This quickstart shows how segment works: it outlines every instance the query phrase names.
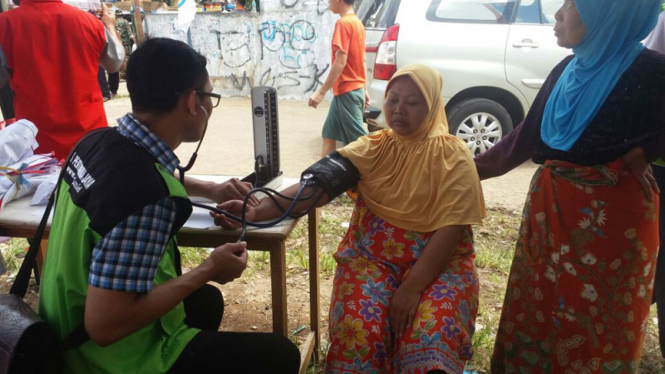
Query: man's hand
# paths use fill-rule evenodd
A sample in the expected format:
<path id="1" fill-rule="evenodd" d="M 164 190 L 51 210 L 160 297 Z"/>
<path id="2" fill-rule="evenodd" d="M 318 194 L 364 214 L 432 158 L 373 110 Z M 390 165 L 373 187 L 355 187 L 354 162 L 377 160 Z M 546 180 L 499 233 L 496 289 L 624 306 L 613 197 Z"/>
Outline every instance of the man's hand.
<path id="1" fill-rule="evenodd" d="M 394 294 L 390 304 L 389 313 L 391 327 L 396 338 L 401 337 L 406 329 L 413 324 L 422 293 L 418 291 L 410 289 L 403 285 L 398 288 Z"/>
<path id="2" fill-rule="evenodd" d="M 370 97 L 368 92 L 366 88 L 365 90 L 365 109 L 366 111 L 369 107 L 370 103 Z"/>
<path id="3" fill-rule="evenodd" d="M 660 193 L 657 183 L 653 175 L 653 171 L 650 165 L 647 161 L 643 150 L 641 147 L 637 147 L 625 154 L 622 158 L 624 162 L 624 170 L 631 172 L 636 178 L 640 184 L 648 201 L 653 202 L 655 197 L 653 197 L 654 191 L 656 194 Z"/>
<path id="4" fill-rule="evenodd" d="M 234 178 L 220 184 L 216 184 L 212 187 L 211 196 L 210 198 L 217 203 L 223 203 L 232 200 L 243 200 L 247 194 L 252 188 L 252 184 L 248 182 L 243 182 L 236 178 Z M 248 205 L 255 206 L 259 204 L 260 200 L 254 195 L 249 197 Z"/>
<path id="5" fill-rule="evenodd" d="M 309 107 L 317 108 L 318 106 L 322 101 L 324 97 L 324 93 L 323 95 L 320 91 L 318 91 L 313 95 L 311 96 L 308 103 Z"/>
<path id="6" fill-rule="evenodd" d="M 227 229 L 236 229 L 240 227 L 241 223 L 234 220 L 228 218 L 222 214 L 218 214 L 213 212 L 209 212 L 214 219 L 215 225 L 221 226 Z M 243 201 L 237 200 L 229 201 L 222 204 L 217 205 L 217 208 L 228 212 L 238 217 L 242 217 L 242 209 Z M 253 221 L 256 214 L 255 207 L 248 204 L 246 208 L 245 217 L 246 221 Z"/>
<path id="7" fill-rule="evenodd" d="M 228 243 L 216 248 L 206 260 L 204 263 L 208 263 L 211 267 L 210 274 L 210 280 L 222 284 L 230 282 L 240 277 L 247 266 L 248 254 L 246 248 L 246 242 Z"/>
<path id="8" fill-rule="evenodd" d="M 106 4 L 102 2 L 101 4 L 102 8 L 101 13 L 101 20 L 104 25 L 110 30 L 114 30 L 116 26 L 116 18 L 115 13 L 112 9 L 108 8 Z"/>

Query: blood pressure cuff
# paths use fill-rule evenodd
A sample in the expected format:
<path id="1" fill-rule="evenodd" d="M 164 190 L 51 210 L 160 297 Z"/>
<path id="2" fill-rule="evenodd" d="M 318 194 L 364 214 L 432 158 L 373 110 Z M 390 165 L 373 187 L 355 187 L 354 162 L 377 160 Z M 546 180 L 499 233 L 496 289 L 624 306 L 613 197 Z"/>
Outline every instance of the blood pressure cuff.
<path id="1" fill-rule="evenodd" d="M 305 170 L 301 176 L 301 183 L 308 185 L 315 185 L 323 189 L 328 196 L 329 200 L 336 198 L 347 190 L 356 186 L 360 179 L 360 174 L 358 170 L 349 159 L 343 157 L 336 151 L 332 152 Z"/>

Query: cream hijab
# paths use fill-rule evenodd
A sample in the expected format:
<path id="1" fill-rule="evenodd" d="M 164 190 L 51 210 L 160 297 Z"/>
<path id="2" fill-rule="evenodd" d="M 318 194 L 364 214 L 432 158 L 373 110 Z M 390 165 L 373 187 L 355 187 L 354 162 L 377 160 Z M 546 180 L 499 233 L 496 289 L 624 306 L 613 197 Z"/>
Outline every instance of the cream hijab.
<path id="1" fill-rule="evenodd" d="M 443 79 L 438 72 L 422 64 L 411 64 L 402 68 L 393 76 L 386 89 L 386 95 L 393 81 L 400 77 L 408 77 L 416 83 L 427 103 L 429 112 L 423 124 L 412 134 L 406 137 L 398 135 L 391 130 L 385 130 L 367 135 L 337 151 L 351 161 L 361 173 L 359 189 L 368 207 L 373 213 L 392 224 L 403 229 L 421 232 L 430 232 L 446 226 L 457 225 L 480 224 L 485 215 L 485 206 L 478 174 L 468 148 L 461 140 L 448 133 L 448 126 L 441 94 Z"/>

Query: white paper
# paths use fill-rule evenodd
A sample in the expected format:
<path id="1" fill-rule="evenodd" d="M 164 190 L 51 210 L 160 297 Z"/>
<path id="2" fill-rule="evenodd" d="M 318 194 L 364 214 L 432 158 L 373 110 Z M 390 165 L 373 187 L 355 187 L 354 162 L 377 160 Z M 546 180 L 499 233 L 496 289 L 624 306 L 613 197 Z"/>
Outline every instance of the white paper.
<path id="1" fill-rule="evenodd" d="M 209 210 L 201 208 L 194 207 L 191 215 L 184 225 L 184 227 L 198 229 L 205 229 L 215 227 L 214 220 L 210 215 Z M 214 204 L 210 205 L 214 207 Z"/>
<path id="2" fill-rule="evenodd" d="M 0 166 L 9 166 L 15 163 L 20 159 L 32 156 L 33 152 L 38 146 L 35 138 L 38 131 L 35 125 L 28 120 L 22 119 L 0 130 Z"/>
<path id="3" fill-rule="evenodd" d="M 59 178 L 59 174 L 60 168 L 56 167 L 54 171 L 48 175 L 48 177 L 37 187 L 34 195 L 31 200 L 31 205 L 46 205 L 48 201 L 49 197 L 55 188 Z"/>
<path id="4" fill-rule="evenodd" d="M 0 212 L 7 203 L 28 195 L 34 192 L 39 186 L 43 182 L 51 178 L 54 173 L 57 175 L 58 168 L 51 166 L 44 166 L 45 173 L 39 174 L 26 173 L 22 175 L 24 182 L 20 184 L 20 188 L 8 177 L 0 174 Z M 38 154 L 20 160 L 8 167 L 15 169 L 20 169 L 22 165 L 26 164 L 29 166 L 33 166 L 48 162 L 53 159 L 50 155 Z"/>

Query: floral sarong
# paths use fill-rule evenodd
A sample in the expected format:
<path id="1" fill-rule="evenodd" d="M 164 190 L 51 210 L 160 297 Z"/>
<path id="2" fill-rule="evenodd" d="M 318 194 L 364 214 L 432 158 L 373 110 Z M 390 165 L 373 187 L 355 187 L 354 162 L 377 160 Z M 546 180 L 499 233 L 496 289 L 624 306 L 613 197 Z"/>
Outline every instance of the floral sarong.
<path id="1" fill-rule="evenodd" d="M 330 310 L 330 348 L 328 352 L 326 374 L 355 374 L 422 373 L 437 369 L 452 374 L 463 373 L 464 362 L 473 356 L 471 342 L 478 305 L 478 280 L 475 265 L 471 228 L 463 231 L 454 254 L 445 270 L 434 280 L 423 294 L 412 326 L 407 328 L 402 338 L 396 340 L 392 334 L 388 313 L 393 294 L 405 278 L 427 244 L 433 233 L 423 233 L 407 231 L 394 226 L 373 214 L 359 195 L 348 231 L 335 256 L 337 265 Z"/>
<path id="2" fill-rule="evenodd" d="M 621 172 L 623 165 L 621 161 L 598 167 L 584 167 L 558 161 L 549 161 L 537 171 L 531 184 L 510 274 L 496 343 L 492 360 L 492 373 L 554 373 L 558 374 L 615 373 L 635 373 L 638 369 L 648 316 L 658 249 L 657 202 L 653 203 L 647 201 L 635 177 Z"/>

